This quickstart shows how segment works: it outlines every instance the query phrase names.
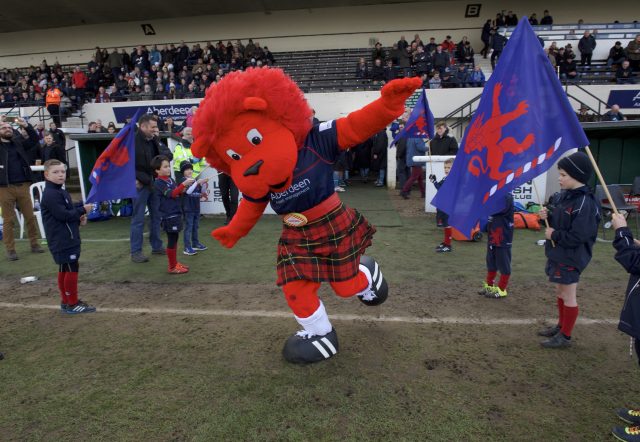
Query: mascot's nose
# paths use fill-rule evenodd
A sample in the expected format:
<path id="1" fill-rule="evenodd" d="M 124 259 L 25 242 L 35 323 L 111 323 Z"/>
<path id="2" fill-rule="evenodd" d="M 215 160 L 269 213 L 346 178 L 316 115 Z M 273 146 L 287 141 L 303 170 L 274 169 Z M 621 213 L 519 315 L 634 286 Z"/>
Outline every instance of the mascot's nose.
<path id="1" fill-rule="evenodd" d="M 259 172 L 260 167 L 264 164 L 264 160 L 259 160 L 247 169 L 244 171 L 243 176 L 247 177 L 245 176 L 257 175 Z"/>

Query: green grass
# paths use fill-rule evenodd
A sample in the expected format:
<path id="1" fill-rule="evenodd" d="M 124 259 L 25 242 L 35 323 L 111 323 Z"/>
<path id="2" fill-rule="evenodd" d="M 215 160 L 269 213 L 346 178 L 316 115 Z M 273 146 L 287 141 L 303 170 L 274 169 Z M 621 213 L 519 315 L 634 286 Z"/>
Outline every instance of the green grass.
<path id="1" fill-rule="evenodd" d="M 330 361 L 310 366 L 293 366 L 279 356 L 285 338 L 296 329 L 294 319 L 99 312 L 94 315 L 69 317 L 50 310 L 0 309 L 0 348 L 8 357 L 0 363 L 0 440 L 149 441 L 172 440 L 219 441 L 390 441 L 608 440 L 616 406 L 638 405 L 634 381 L 638 362 L 628 357 L 628 340 L 611 325 L 577 325 L 576 347 L 564 352 L 545 351 L 538 346 L 533 325 L 506 326 L 385 323 L 369 321 L 333 321 L 340 336 L 340 353 Z M 443 317 L 532 318 L 554 315 L 552 289 L 544 276 L 544 249 L 534 243 L 542 233 L 516 230 L 513 251 L 513 278 L 508 299 L 488 301 L 474 294 L 484 276 L 486 243 L 454 242 L 453 254 L 434 254 L 442 234 L 431 215 L 402 216 L 395 212 L 386 192 L 357 186 L 344 194 L 344 199 L 374 221 L 377 215 L 389 222 L 379 224 L 370 254 L 378 259 L 393 290 L 388 302 L 379 309 L 367 308 L 356 301 L 336 298 L 323 289 L 323 298 L 331 314 Z M 204 218 L 199 233 L 210 249 L 193 257 L 179 257 L 193 269 L 187 276 L 166 275 L 166 257 L 154 255 L 148 264 L 133 264 L 129 259 L 128 242 L 83 242 L 80 280 L 86 296 L 105 306 L 288 310 L 274 282 L 276 242 L 281 225 L 277 216 L 266 217 L 231 251 L 218 246 L 207 233 L 224 222 L 222 217 Z M 0 302 L 56 303 L 55 267 L 49 254 L 31 255 L 26 241 L 18 242 L 19 262 L 0 264 Z M 585 317 L 616 318 L 622 303 L 626 274 L 613 259 L 611 244 L 597 243 L 591 265 L 583 275 L 578 294 Z M 83 240 L 127 239 L 129 220 L 116 219 L 83 227 Z M 22 286 L 16 281 L 24 275 L 37 274 L 43 281 Z"/>

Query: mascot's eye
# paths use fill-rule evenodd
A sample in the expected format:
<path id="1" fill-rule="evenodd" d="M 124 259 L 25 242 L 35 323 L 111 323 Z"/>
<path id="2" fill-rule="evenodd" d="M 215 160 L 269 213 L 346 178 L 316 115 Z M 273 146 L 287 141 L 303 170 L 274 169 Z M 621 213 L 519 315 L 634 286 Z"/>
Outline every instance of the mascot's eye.
<path id="1" fill-rule="evenodd" d="M 226 152 L 227 155 L 234 160 L 239 160 L 243 157 L 232 149 L 228 149 Z"/>
<path id="2" fill-rule="evenodd" d="M 247 134 L 247 138 L 249 142 L 250 142 L 254 145 L 259 145 L 261 142 L 263 138 L 259 131 L 256 129 L 251 129 Z"/>

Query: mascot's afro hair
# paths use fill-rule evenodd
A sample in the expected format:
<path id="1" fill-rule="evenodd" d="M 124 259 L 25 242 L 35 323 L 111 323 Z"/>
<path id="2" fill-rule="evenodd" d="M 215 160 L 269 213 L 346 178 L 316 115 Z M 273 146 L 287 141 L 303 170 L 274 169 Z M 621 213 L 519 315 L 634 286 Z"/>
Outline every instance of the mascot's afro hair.
<path id="1" fill-rule="evenodd" d="M 302 92 L 295 83 L 281 69 L 275 68 L 263 67 L 261 68 L 250 68 L 243 72 L 234 72 L 227 75 L 219 83 L 210 85 L 205 98 L 201 103 L 195 117 L 193 127 L 193 133 L 198 145 L 209 146 L 216 146 L 216 142 L 219 137 L 233 128 L 234 119 L 240 114 L 247 111 L 245 104 L 245 97 L 257 97 L 267 102 L 267 108 L 262 111 L 267 117 L 279 122 L 292 132 L 298 147 L 302 145 L 311 127 L 311 121 L 312 111 L 306 101 Z"/>

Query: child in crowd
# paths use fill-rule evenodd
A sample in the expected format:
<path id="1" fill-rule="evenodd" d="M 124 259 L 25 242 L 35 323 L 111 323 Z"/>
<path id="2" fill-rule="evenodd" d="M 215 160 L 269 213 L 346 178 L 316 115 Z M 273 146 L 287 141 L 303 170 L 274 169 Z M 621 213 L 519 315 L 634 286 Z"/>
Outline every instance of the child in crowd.
<path id="1" fill-rule="evenodd" d="M 92 204 L 74 205 L 70 195 L 63 187 L 67 176 L 65 164 L 57 159 L 52 159 L 44 162 L 45 187 L 40 204 L 42 219 L 49 249 L 55 262 L 59 266 L 58 279 L 61 301 L 61 312 L 69 314 L 75 314 L 96 312 L 95 308 L 78 299 L 78 288 L 77 290 L 81 241 L 78 226 L 86 224 L 86 214 L 92 209 Z"/>
<path id="2" fill-rule="evenodd" d="M 201 185 L 208 180 L 205 179 L 198 179 L 186 190 L 183 197 L 182 206 L 184 214 L 185 225 L 184 234 L 184 249 L 183 253 L 186 255 L 195 255 L 199 251 L 207 250 L 206 246 L 199 242 L 198 235 L 200 212 L 200 207 Z M 188 179 L 194 179 L 193 174 L 193 166 L 190 161 L 186 160 L 180 163 L 180 171 L 183 177 L 178 183 L 178 185 Z"/>
<path id="3" fill-rule="evenodd" d="M 634 341 L 635 351 L 640 363 L 640 241 L 634 239 L 624 217 L 615 213 L 612 217 L 612 226 L 616 229 L 613 247 L 617 250 L 615 258 L 625 269 L 630 275 L 625 298 L 618 326 L 619 330 L 631 336 Z M 628 427 L 615 427 L 612 434 L 621 441 L 640 441 L 640 409 L 617 409 L 617 415 L 624 421 L 634 426 Z"/>
<path id="4" fill-rule="evenodd" d="M 444 227 L 444 240 L 436 248 L 436 252 L 440 253 L 451 252 L 452 248 L 451 239 L 452 241 L 452 229 L 448 223 L 448 215 L 439 209 L 437 209 L 436 216 L 437 227 Z M 444 163 L 444 177 L 438 183 L 436 175 L 430 174 L 429 179 L 438 190 L 443 185 L 446 178 L 451 170 L 453 163 L 453 158 L 449 158 Z"/>
<path id="5" fill-rule="evenodd" d="M 511 272 L 511 252 L 513 236 L 514 222 L 514 203 L 512 194 L 508 193 L 505 197 L 505 206 L 503 210 L 490 216 L 487 226 L 487 230 L 488 236 L 486 262 L 487 266 L 487 275 L 482 289 L 479 293 L 490 298 L 503 298 L 507 296 L 507 286 Z M 497 287 L 493 284 L 499 270 L 500 277 Z"/>
<path id="6" fill-rule="evenodd" d="M 179 233 L 182 229 L 182 215 L 181 202 L 180 198 L 185 191 L 187 187 L 191 186 L 194 182 L 193 178 L 185 179 L 185 181 L 179 185 L 171 178 L 171 168 L 169 159 L 163 155 L 158 155 L 152 159 L 151 165 L 157 177 L 154 183 L 155 192 L 159 195 L 159 209 L 161 220 L 161 225 L 167 234 L 167 242 L 166 252 L 168 260 L 168 272 L 172 274 L 180 274 L 188 272 L 188 267 L 182 264 L 177 262 L 176 253 L 177 245 L 179 237 Z"/>
<path id="7" fill-rule="evenodd" d="M 599 205 L 590 190 L 586 185 L 593 173 L 593 168 L 589 159 L 585 153 L 577 152 L 558 161 L 559 181 L 562 192 L 552 199 L 552 209 L 543 208 L 539 213 L 542 220 L 548 219 L 550 226 L 545 231 L 546 242 L 545 253 L 548 259 L 545 270 L 550 282 L 556 283 L 557 306 L 559 313 L 558 324 L 540 331 L 537 335 L 549 337 L 540 344 L 546 348 L 561 348 L 571 346 L 571 334 L 579 313 L 576 296 L 578 282 L 581 273 L 590 261 L 592 256 L 592 249 L 596 239 L 598 226 L 601 218 Z"/>

